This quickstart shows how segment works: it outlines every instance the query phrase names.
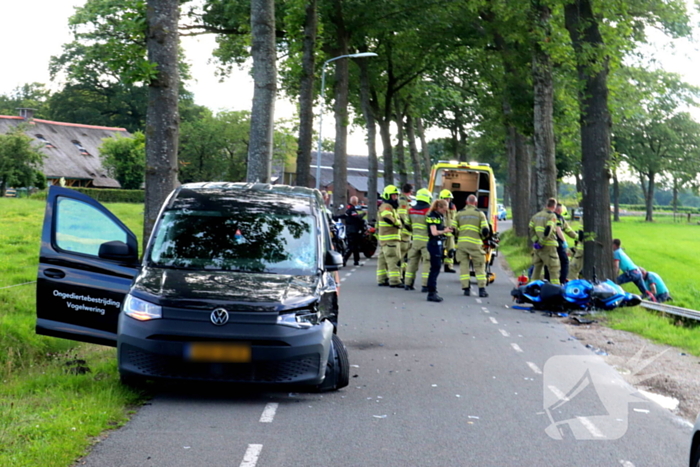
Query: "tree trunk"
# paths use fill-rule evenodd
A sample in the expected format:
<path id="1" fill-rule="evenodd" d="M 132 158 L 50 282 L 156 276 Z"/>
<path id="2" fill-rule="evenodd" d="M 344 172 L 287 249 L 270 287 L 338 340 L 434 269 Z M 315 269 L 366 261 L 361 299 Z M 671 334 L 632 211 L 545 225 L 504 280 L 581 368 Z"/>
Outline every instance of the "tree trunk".
<path id="1" fill-rule="evenodd" d="M 251 0 L 251 30 L 252 40 L 251 53 L 253 60 L 252 72 L 254 80 L 254 91 L 251 118 L 247 172 L 246 181 L 251 182 L 271 183 L 271 167 L 273 143 L 274 117 L 274 107 L 276 95 L 276 64 L 275 17 L 274 0 Z"/>
<path id="2" fill-rule="evenodd" d="M 404 112 L 401 107 L 402 105 L 398 98 L 394 98 L 395 106 L 395 121 L 397 129 L 397 139 L 396 154 L 397 168 L 399 175 L 400 190 L 408 181 L 408 178 L 404 147 Z"/>
<path id="3" fill-rule="evenodd" d="M 532 72 L 534 84 L 534 143 L 537 179 L 537 198 L 543 201 L 551 197 L 557 197 L 556 183 L 557 173 L 555 158 L 555 145 L 553 125 L 553 81 L 551 61 L 548 53 L 542 49 L 540 41 L 535 42 L 532 63 Z M 536 21 L 539 25 L 539 29 L 544 32 L 545 39 L 549 39 L 549 21 L 551 12 L 549 8 L 536 1 Z"/>
<path id="4" fill-rule="evenodd" d="M 149 97 L 146 120 L 146 158 L 144 219 L 143 242 L 147 242 L 156 221 L 162 204 L 178 183 L 178 164 L 177 160 L 179 133 L 178 93 L 179 87 L 178 50 L 178 34 L 179 0 L 147 0 L 147 20 L 148 24 L 147 41 L 148 60 L 157 65 L 158 74 L 149 84 Z"/>
<path id="5" fill-rule="evenodd" d="M 333 174 L 333 201 L 336 208 L 347 205 L 347 138 L 348 112 L 347 108 L 348 104 L 348 60 L 344 59 L 336 61 L 335 77 L 336 81 L 335 86 L 335 128 L 336 132 L 335 136 Z"/>
<path id="6" fill-rule="evenodd" d="M 390 126 L 390 121 L 382 118 L 379 122 L 380 134 L 383 148 L 384 182 L 384 186 L 390 185 L 394 185 L 393 160 L 393 152 L 391 143 Z"/>
<path id="7" fill-rule="evenodd" d="M 360 76 L 361 84 L 360 89 L 362 109 L 366 124 L 367 132 L 368 158 L 368 191 L 367 195 L 368 201 L 368 220 L 377 220 L 377 191 L 378 161 L 376 149 L 376 127 L 375 120 L 370 98 L 370 88 L 368 66 L 365 60 L 359 60 L 358 65 L 360 68 Z"/>
<path id="8" fill-rule="evenodd" d="M 299 135 L 297 155 L 296 186 L 312 187 L 310 171 L 312 147 L 313 125 L 313 102 L 315 63 L 315 50 L 317 30 L 317 0 L 309 0 L 306 7 L 303 44 L 302 69 L 300 84 L 299 106 L 300 110 Z"/>
<path id="9" fill-rule="evenodd" d="M 565 24 L 571 38 L 576 57 L 578 76 L 582 85 L 579 92 L 583 175 L 582 179 L 584 219 L 584 261 L 583 276 L 591 279 L 594 274 L 602 278 L 610 278 L 613 272 L 613 264 L 611 251 L 612 237 L 609 210 L 609 176 L 611 123 L 608 107 L 608 90 L 607 86 L 608 60 L 605 56 L 596 56 L 597 51 L 603 50 L 604 43 L 598 27 L 597 19 L 593 14 L 590 0 L 575 0 L 570 4 L 565 5 Z"/>
<path id="10" fill-rule="evenodd" d="M 416 192 L 423 187 L 421 165 L 416 142 L 415 127 L 415 123 L 413 118 L 409 111 L 406 116 L 406 123 L 405 128 L 408 141 L 410 155 L 414 173 L 415 192 Z"/>
<path id="11" fill-rule="evenodd" d="M 616 222 L 620 222 L 619 213 L 619 181 L 617 175 L 617 171 L 616 167 L 613 171 L 613 196 L 614 212 L 614 216 L 613 220 Z"/>
<path id="12" fill-rule="evenodd" d="M 655 172 L 651 170 L 648 174 L 648 187 L 646 199 L 646 213 L 645 222 L 653 222 L 653 206 L 655 186 Z"/>
<path id="13" fill-rule="evenodd" d="M 513 229 L 517 237 L 528 237 L 528 226 L 531 215 L 531 159 L 526 147 L 526 139 L 514 125 L 506 126 L 506 137 L 505 141 L 508 158 L 508 180 L 507 187 L 512 205 Z M 502 107 L 507 121 L 512 114 L 512 108 L 506 96 L 504 96 Z"/>
<path id="14" fill-rule="evenodd" d="M 432 162 L 430 158 L 429 148 L 426 139 L 425 134 L 425 130 L 423 126 L 422 118 L 416 118 L 416 128 L 419 138 L 421 142 L 421 149 L 423 157 L 424 173 L 426 174 L 425 181 L 429 184 L 429 179 L 431 172 L 432 166 Z"/>

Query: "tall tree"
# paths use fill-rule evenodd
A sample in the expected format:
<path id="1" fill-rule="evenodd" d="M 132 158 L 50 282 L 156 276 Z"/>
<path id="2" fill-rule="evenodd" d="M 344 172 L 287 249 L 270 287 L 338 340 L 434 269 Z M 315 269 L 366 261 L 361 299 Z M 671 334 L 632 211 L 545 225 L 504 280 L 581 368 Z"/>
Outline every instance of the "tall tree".
<path id="1" fill-rule="evenodd" d="M 311 187 L 310 171 L 312 147 L 313 125 L 313 106 L 315 59 L 315 51 L 318 25 L 317 0 L 309 0 L 306 4 L 305 9 L 302 48 L 302 68 L 300 80 L 299 103 L 299 131 L 297 160 L 296 185 Z"/>
<path id="2" fill-rule="evenodd" d="M 145 152 L 145 135 L 140 132 L 136 132 L 130 138 L 117 135 L 117 137 L 104 139 L 102 144 L 99 149 L 101 158 L 103 158 L 103 165 L 111 176 L 119 182 L 122 188 L 127 189 L 140 189 L 144 182 Z"/>
<path id="3" fill-rule="evenodd" d="M 608 106 L 608 93 L 607 80 L 609 59 L 605 52 L 605 46 L 599 27 L 599 21 L 593 12 L 591 0 L 576 0 L 570 4 L 565 5 L 565 19 L 566 27 L 569 32 L 576 57 L 576 66 L 581 87 L 579 96 L 582 154 L 584 229 L 584 277 L 593 277 L 594 272 L 604 277 L 612 277 L 613 267 L 610 249 L 612 238 L 609 209 L 609 176 L 608 167 L 611 151 L 611 122 Z"/>
<path id="4" fill-rule="evenodd" d="M 147 26 L 146 43 L 149 63 L 155 65 L 156 74 L 149 81 L 149 101 L 146 120 L 146 151 L 144 239 L 148 239 L 157 219 L 161 206 L 169 194 L 178 185 L 178 165 L 177 160 L 179 133 L 178 97 L 179 93 L 178 42 L 179 0 L 147 0 Z"/>
<path id="5" fill-rule="evenodd" d="M 554 102 L 554 83 L 552 65 L 547 47 L 551 42 L 551 27 L 550 22 L 552 14 L 550 7 L 543 0 L 535 0 L 531 3 L 534 28 L 532 70 L 534 89 L 534 114 L 533 118 L 534 126 L 533 136 L 536 164 L 537 184 L 537 200 L 544 200 L 557 195 L 557 172 L 555 158 L 555 146 L 553 112 Z"/>
<path id="6" fill-rule="evenodd" d="M 24 133 L 24 126 L 20 125 L 11 130 L 5 134 L 0 134 L 0 196 L 4 196 L 7 188 L 11 186 L 32 186 L 36 177 L 35 173 L 40 167 L 45 155 L 32 145 L 33 140 Z"/>
<path id="7" fill-rule="evenodd" d="M 254 91 L 251 120 L 247 181 L 269 183 L 271 178 L 271 170 L 274 124 L 274 105 L 277 91 L 276 78 L 275 13 L 275 0 L 251 0 L 251 26 L 252 42 L 251 53 L 253 60 Z"/>

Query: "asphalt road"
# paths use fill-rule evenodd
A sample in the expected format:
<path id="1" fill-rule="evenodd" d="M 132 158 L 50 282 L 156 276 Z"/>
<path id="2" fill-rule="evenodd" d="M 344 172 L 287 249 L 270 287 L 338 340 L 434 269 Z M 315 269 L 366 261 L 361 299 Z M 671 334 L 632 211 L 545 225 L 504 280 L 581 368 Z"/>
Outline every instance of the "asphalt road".
<path id="1" fill-rule="evenodd" d="M 570 336 L 556 318 L 512 308 L 509 292 L 514 285 L 496 263 L 497 280 L 488 289 L 490 297 L 483 299 L 462 296 L 457 274 L 440 274 L 438 285 L 444 303 L 427 303 L 425 294 L 375 286 L 376 259 L 342 271 L 340 335 L 347 346 L 352 367 L 350 386 L 334 393 L 246 392 L 204 386 L 171 392 L 163 389 L 124 426 L 96 445 L 80 465 L 97 466 L 380 466 L 687 466 L 691 426 L 638 394 L 595 354 Z"/>

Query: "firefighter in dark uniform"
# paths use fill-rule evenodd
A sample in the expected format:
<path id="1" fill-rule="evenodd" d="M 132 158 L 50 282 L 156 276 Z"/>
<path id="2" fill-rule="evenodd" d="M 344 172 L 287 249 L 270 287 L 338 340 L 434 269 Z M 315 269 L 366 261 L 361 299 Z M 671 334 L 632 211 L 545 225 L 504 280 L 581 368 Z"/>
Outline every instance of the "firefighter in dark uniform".
<path id="1" fill-rule="evenodd" d="M 428 280 L 428 292 L 427 301 L 440 302 L 444 299 L 438 295 L 437 288 L 437 278 L 441 270 L 443 258 L 444 240 L 446 234 L 452 232 L 452 228 L 445 226 L 445 216 L 448 210 L 448 202 L 442 198 L 434 201 L 428 214 L 425 219 L 428 232 L 428 241 L 427 248 L 430 258 L 430 270 Z"/>
<path id="2" fill-rule="evenodd" d="M 416 194 L 416 204 L 408 210 L 408 221 L 412 229 L 412 240 L 411 247 L 408 254 L 408 259 L 404 285 L 405 290 L 414 290 L 414 283 L 419 265 L 423 262 L 422 273 L 422 293 L 427 292 L 428 271 L 428 267 L 430 259 L 427 249 L 428 237 L 428 233 L 425 219 L 430 209 L 432 200 L 432 194 L 427 188 L 421 188 Z"/>
<path id="3" fill-rule="evenodd" d="M 399 261 L 400 237 L 400 233 L 402 226 L 398 213 L 398 201 L 399 191 L 397 187 L 393 185 L 386 186 L 382 195 L 383 202 L 379 208 L 378 217 L 378 238 L 381 249 L 378 259 L 377 268 L 377 280 L 379 286 L 401 287 L 400 266 Z"/>
<path id="4" fill-rule="evenodd" d="M 540 280 L 543 276 L 543 268 L 547 267 L 550 274 L 552 283 L 559 285 L 560 265 L 557 249 L 558 244 L 556 233 L 556 227 L 557 219 L 554 213 L 557 202 L 555 198 L 550 198 L 547 202 L 545 208 L 533 216 L 529 224 L 529 234 L 530 238 L 533 243 L 533 272 L 531 280 Z"/>
<path id="5" fill-rule="evenodd" d="M 472 194 L 467 197 L 466 205 L 462 210 L 458 211 L 452 225 L 455 229 L 458 240 L 457 251 L 457 260 L 460 264 L 460 279 L 464 295 L 470 296 L 470 272 L 469 263 L 471 259 L 477 281 L 479 292 L 479 297 L 488 297 L 485 287 L 487 282 L 485 267 L 486 261 L 483 243 L 490 236 L 490 228 L 484 213 L 477 209 L 477 197 Z"/>

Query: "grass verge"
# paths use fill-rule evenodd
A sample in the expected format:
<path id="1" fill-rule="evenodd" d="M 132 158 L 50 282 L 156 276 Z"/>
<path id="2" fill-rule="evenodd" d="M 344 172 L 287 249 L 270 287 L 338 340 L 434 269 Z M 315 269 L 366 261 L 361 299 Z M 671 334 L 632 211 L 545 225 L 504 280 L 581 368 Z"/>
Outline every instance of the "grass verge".
<path id="1" fill-rule="evenodd" d="M 0 199 L 0 254 L 0 371 L 0 466 L 68 466 L 85 453 L 93 438 L 106 430 L 120 425 L 127 420 L 129 409 L 146 397 L 119 384 L 114 349 L 35 335 L 35 285 L 45 201 L 28 199 Z M 108 206 L 138 235 L 142 235 L 143 209 L 141 205 L 116 204 Z"/>

